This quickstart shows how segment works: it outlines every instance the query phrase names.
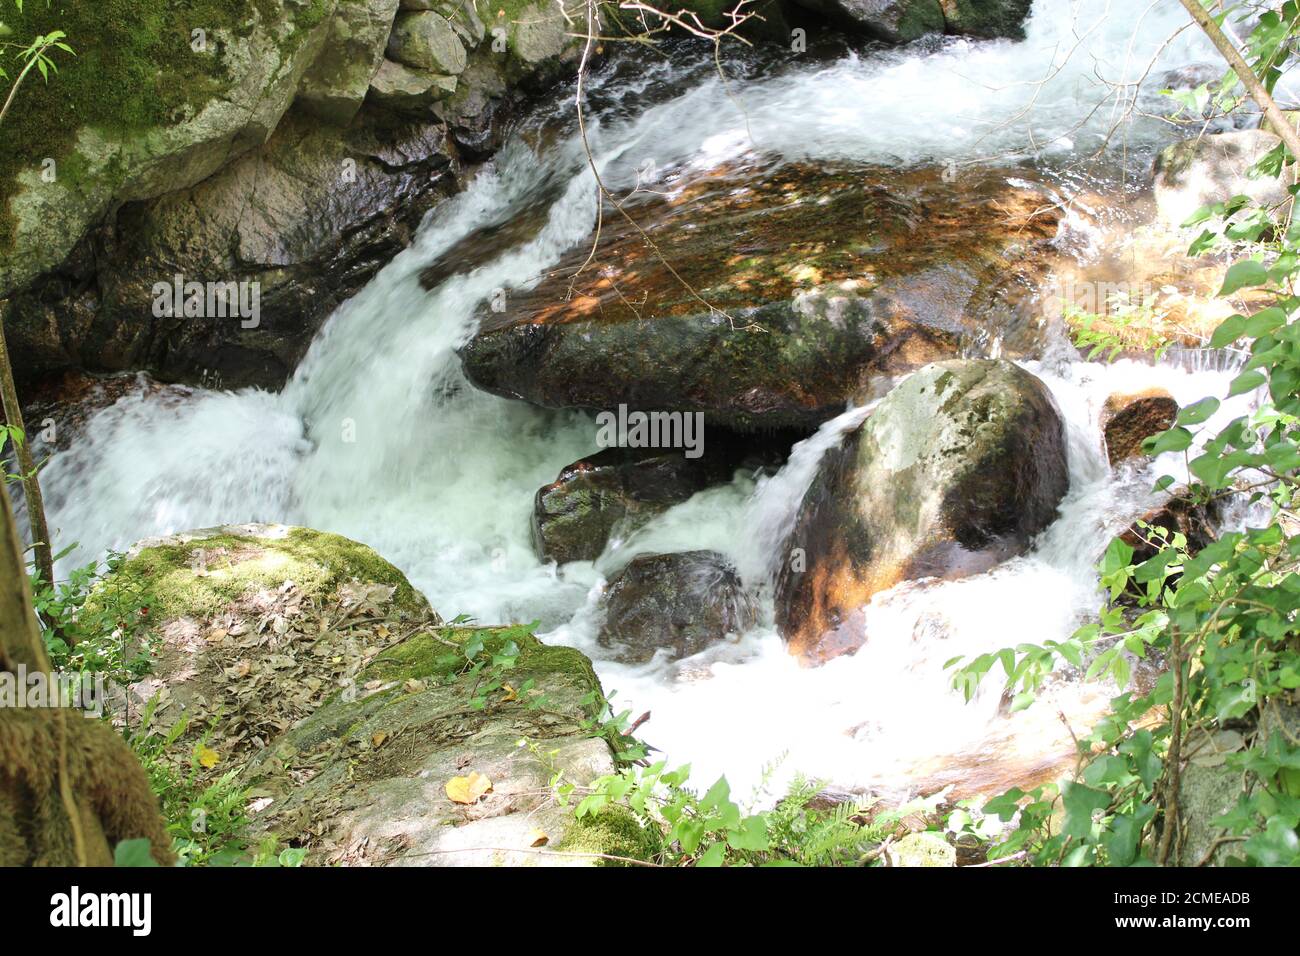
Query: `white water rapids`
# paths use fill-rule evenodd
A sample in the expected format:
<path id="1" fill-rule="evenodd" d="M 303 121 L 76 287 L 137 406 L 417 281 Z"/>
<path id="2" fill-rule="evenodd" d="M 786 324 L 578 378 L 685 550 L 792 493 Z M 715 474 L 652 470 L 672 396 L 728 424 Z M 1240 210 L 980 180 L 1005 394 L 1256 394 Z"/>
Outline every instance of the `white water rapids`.
<path id="1" fill-rule="evenodd" d="M 1029 554 L 966 581 L 906 584 L 876 598 L 868 612 L 868 645 L 815 671 L 798 667 L 772 629 L 769 595 L 764 624 L 742 639 L 688 661 L 631 668 L 603 661 L 593 636 L 602 577 L 637 552 L 711 548 L 730 555 L 750 586 L 763 591 L 780 539 L 823 451 L 862 413 L 850 411 L 801 444 L 776 476 L 741 475 L 667 512 L 592 565 L 544 566 L 533 553 L 528 530 L 534 493 L 565 465 L 596 450 L 597 427 L 586 414 L 549 412 L 484 394 L 465 385 L 454 350 L 472 335 L 476 310 L 498 287 L 517 288 L 589 238 L 595 214 L 593 185 L 566 99 L 546 121 L 562 131 L 537 155 L 518 137 L 459 195 L 436 208 L 413 244 L 332 317 L 283 391 L 198 392 L 181 403 L 132 396 L 97 414 L 77 446 L 57 454 L 44 474 L 55 534 L 83 546 L 66 564 L 160 533 L 244 521 L 282 522 L 337 532 L 365 542 L 402 569 L 446 619 L 465 612 L 485 623 L 540 619 L 545 640 L 572 644 L 591 654 L 618 707 L 654 713 L 641 733 L 676 762 L 693 762 L 702 784 L 725 772 L 738 792 L 755 781 L 762 766 L 786 753 L 781 775 L 798 771 L 845 786 L 890 782 L 902 788 L 916 772 L 1001 755 L 1031 762 L 1062 747 L 1057 705 L 1074 714 L 1108 697 L 1107 690 L 1063 683 L 1051 700 L 1010 721 L 999 716 L 996 679 L 969 706 L 949 687 L 943 661 L 1022 642 L 1066 637 L 1099 602 L 1092 567 L 1109 537 L 1141 509 L 1155 472 L 1110 473 L 1102 456 L 1096 415 L 1108 393 L 1164 385 L 1182 402 L 1225 392 L 1223 375 L 1125 363 L 1108 366 L 1056 359 L 1028 366 L 1047 381 L 1069 425 L 1071 489 L 1058 518 Z M 925 48 L 845 56 L 831 63 L 792 58 L 724 86 L 703 60 L 684 67 L 673 58 L 633 71 L 611 69 L 593 80 L 591 146 L 611 188 L 627 190 L 647 162 L 662 170 L 706 169 L 753 151 L 795 159 L 896 163 L 964 161 L 1036 148 L 1059 158 L 1095 151 L 1120 113 L 1114 103 L 1092 110 L 1107 91 L 1097 78 L 1136 81 L 1185 16 L 1176 2 L 1037 0 L 1025 42 L 948 40 Z M 426 292 L 417 282 L 419 270 L 473 231 L 544 203 L 549 204 L 540 233 Z M 1155 71 L 1213 59 L 1189 29 L 1164 48 Z M 1150 123 L 1122 127 L 1131 145 L 1168 135 Z"/>

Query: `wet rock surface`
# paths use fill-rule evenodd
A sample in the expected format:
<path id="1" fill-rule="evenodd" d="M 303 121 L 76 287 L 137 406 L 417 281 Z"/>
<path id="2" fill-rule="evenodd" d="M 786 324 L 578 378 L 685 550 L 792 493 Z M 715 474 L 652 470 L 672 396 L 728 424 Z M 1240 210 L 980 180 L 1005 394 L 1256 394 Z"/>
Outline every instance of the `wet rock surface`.
<path id="1" fill-rule="evenodd" d="M 929 576 L 956 577 L 981 571 L 1027 548 L 1032 538 L 1052 521 L 1068 486 L 1064 427 L 1051 395 L 1039 380 L 1007 361 L 974 360 L 937 363 L 915 373 L 890 392 L 861 427 L 827 455 L 802 502 L 775 591 L 777 622 L 793 653 L 814 664 L 857 649 L 866 639 L 860 610 L 875 593 L 905 580 Z"/>
<path id="2" fill-rule="evenodd" d="M 1178 405 L 1171 395 L 1163 389 L 1152 389 L 1137 393 L 1110 395 L 1102 409 L 1100 419 L 1107 456 L 1111 465 L 1115 466 L 1124 461 L 1143 458 L 1142 443 L 1147 437 L 1153 436 L 1172 427 L 1178 413 Z"/>
<path id="3" fill-rule="evenodd" d="M 553 483 L 538 490 L 535 501 L 532 531 L 539 557 L 562 564 L 572 561 L 593 561 L 601 554 L 613 533 L 628 534 L 657 515 L 725 476 L 715 460 L 688 459 L 679 451 L 651 451 L 610 448 L 566 466 Z"/>
<path id="4" fill-rule="evenodd" d="M 757 609 L 736 572 L 723 555 L 710 551 L 693 551 L 680 553 L 643 555 L 634 559 L 608 582 L 605 597 L 605 618 L 597 640 L 621 661 L 632 663 L 649 662 L 659 651 L 667 651 L 671 660 L 698 654 L 730 636 L 737 637 L 756 623 Z"/>
<path id="5" fill-rule="evenodd" d="M 628 209 L 653 239 L 662 257 L 613 212 L 607 215 L 595 266 L 572 280 L 588 249 L 577 249 L 533 289 L 510 293 L 505 313 L 485 313 L 480 332 L 461 352 L 469 380 L 487 391 L 549 407 L 704 411 L 707 423 L 736 429 L 814 426 L 842 410 L 851 395 L 916 367 L 1002 336 L 1009 349 L 1035 335 L 1030 303 L 1059 220 L 1035 189 L 1009 184 L 1007 171 L 974 170 L 949 183 L 941 170 L 832 169 L 792 164 L 773 170 L 760 165 L 728 167 L 663 183 L 669 194 L 633 197 Z"/>

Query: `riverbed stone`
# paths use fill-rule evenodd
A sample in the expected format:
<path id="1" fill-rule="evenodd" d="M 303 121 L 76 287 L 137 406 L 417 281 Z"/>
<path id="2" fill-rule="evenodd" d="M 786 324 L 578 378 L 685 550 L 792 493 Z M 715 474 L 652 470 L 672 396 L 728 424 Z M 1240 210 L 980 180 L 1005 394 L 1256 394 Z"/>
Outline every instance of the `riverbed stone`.
<path id="1" fill-rule="evenodd" d="M 581 560 L 593 561 L 603 552 L 613 533 L 628 534 L 673 505 L 683 502 L 721 476 L 717 469 L 700 459 L 687 459 L 681 451 L 608 448 L 564 467 L 555 481 L 536 493 L 532 528 L 535 544 L 541 560 L 553 560 L 560 564 Z"/>
<path id="2" fill-rule="evenodd" d="M 600 645 L 611 650 L 616 659 L 630 663 L 646 663 L 665 650 L 671 660 L 691 656 L 729 638 L 736 639 L 757 622 L 757 608 L 732 565 L 719 552 L 702 551 L 640 555 L 610 579 L 604 595 L 604 618 L 598 638 Z"/>
<path id="3" fill-rule="evenodd" d="M 784 552 L 776 589 L 776 621 L 793 654 L 812 664 L 855 650 L 867 639 L 860 611 L 872 595 L 905 580 L 928 577 L 954 578 L 982 571 L 1027 549 L 1032 538 L 1050 524 L 1069 485 L 1063 422 L 1049 391 L 1035 376 L 1004 360 L 959 360 L 928 365 L 894 388 L 860 427 L 826 455 L 803 500 Z"/>
<path id="4" fill-rule="evenodd" d="M 1125 461 L 1145 457 L 1142 448 L 1143 441 L 1172 427 L 1178 414 L 1178 404 L 1166 390 L 1156 388 L 1134 393 L 1115 393 L 1107 398 L 1101 411 L 1100 420 L 1107 456 L 1112 468 Z"/>

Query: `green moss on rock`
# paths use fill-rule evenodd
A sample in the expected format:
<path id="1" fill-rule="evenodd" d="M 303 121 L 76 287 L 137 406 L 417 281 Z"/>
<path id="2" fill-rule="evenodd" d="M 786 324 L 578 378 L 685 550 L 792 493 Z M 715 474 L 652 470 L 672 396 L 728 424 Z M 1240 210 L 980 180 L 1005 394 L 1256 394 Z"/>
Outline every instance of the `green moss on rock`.
<path id="1" fill-rule="evenodd" d="M 46 82 L 34 71 L 24 83 L 0 131 L 0 249 L 13 246 L 15 222 L 8 204 L 15 194 L 20 170 L 38 168 L 47 157 L 58 162 L 60 179 L 72 172 L 64 163 L 72 159 L 79 130 L 86 126 L 101 130 L 113 137 L 169 126 L 196 113 L 230 87 L 232 81 L 221 48 L 221 36 L 250 37 L 257 25 L 283 22 L 276 43 L 286 53 L 294 51 L 310 31 L 332 12 L 334 0 L 312 0 L 288 8 L 272 0 L 77 0 L 27 0 L 20 12 L 12 2 L 5 2 L 1 19 L 11 29 L 11 41 L 25 45 L 37 36 L 62 31 L 75 54 L 50 50 L 57 69 Z M 208 49 L 198 52 L 191 46 L 193 30 L 204 30 Z M 5 65 L 12 77 L 18 74 L 13 56 Z"/>
<path id="2" fill-rule="evenodd" d="M 630 810 L 616 805 L 606 807 L 596 814 L 575 820 L 555 849 L 562 852 L 579 853 L 596 853 L 645 861 L 651 860 L 658 848 L 655 834 L 641 824 Z M 610 859 L 596 858 L 594 866 L 627 866 L 632 864 Z"/>
<path id="3" fill-rule="evenodd" d="M 394 587 L 393 602 L 399 613 L 417 616 L 429 613 L 426 599 L 410 585 L 403 573 L 366 546 L 345 537 L 309 529 L 239 526 L 183 534 L 141 543 L 117 573 L 118 577 L 139 583 L 150 596 L 150 619 L 163 621 L 180 617 L 205 618 L 254 591 L 278 587 L 289 579 L 308 596 L 327 596 L 349 581 Z"/>

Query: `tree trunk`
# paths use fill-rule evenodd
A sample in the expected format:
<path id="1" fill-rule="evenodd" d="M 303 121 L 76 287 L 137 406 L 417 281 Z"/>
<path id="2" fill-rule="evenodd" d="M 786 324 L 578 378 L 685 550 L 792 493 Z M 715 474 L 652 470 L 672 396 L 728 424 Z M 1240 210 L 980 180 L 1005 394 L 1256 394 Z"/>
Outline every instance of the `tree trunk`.
<path id="1" fill-rule="evenodd" d="M 28 588 L 19 536 L 7 494 L 0 490 L 0 865 L 111 865 L 116 844 L 125 839 L 148 838 L 156 861 L 167 865 L 174 860 L 168 836 L 144 770 L 120 736 L 108 724 L 65 707 L 22 707 L 31 674 L 51 671 L 38 631 Z"/>
<path id="2" fill-rule="evenodd" d="M 24 431 L 24 441 L 14 443 L 25 496 L 37 567 L 44 583 L 52 587 L 54 583 L 53 552 L 35 463 L 30 453 L 30 444 L 24 425 L 6 345 L 3 326 L 3 309 L 0 309 L 0 402 L 8 425 Z"/>

